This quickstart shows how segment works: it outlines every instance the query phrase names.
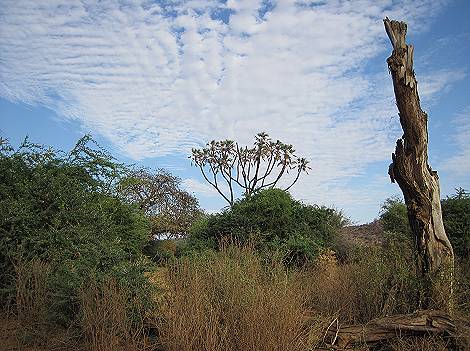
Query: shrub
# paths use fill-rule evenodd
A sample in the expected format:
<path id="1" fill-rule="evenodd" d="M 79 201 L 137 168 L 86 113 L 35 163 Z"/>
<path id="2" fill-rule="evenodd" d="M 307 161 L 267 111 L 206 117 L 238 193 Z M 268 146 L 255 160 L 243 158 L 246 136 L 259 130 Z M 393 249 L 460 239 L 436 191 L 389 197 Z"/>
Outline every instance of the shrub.
<path id="1" fill-rule="evenodd" d="M 470 197 L 464 189 L 458 188 L 455 194 L 441 201 L 443 221 L 445 229 L 454 249 L 455 254 L 463 258 L 470 257 Z M 380 216 L 385 230 L 400 236 L 405 240 L 413 236 L 408 221 L 406 205 L 400 200 L 396 198 L 389 198 L 384 202 Z"/>
<path id="2" fill-rule="evenodd" d="M 49 282 L 53 297 L 49 307 L 52 317 L 59 323 L 68 324 L 77 313 L 79 304 L 78 293 L 80 286 L 92 276 L 113 276 L 142 298 L 150 302 L 149 287 L 143 274 L 149 267 L 143 259 L 141 251 L 149 231 L 149 224 L 143 213 L 135 207 L 121 202 L 112 192 L 113 181 L 120 176 L 120 165 L 116 164 L 109 155 L 97 147 L 90 147 L 91 139 L 85 136 L 70 153 L 65 154 L 26 142 L 15 152 L 4 144 L 0 153 L 0 240 L 1 289 L 7 293 L 2 296 L 2 304 L 11 299 L 14 273 L 13 263 L 21 258 L 27 261 L 35 257 L 51 266 Z"/>
<path id="3" fill-rule="evenodd" d="M 442 200 L 442 208 L 445 230 L 453 246 L 455 254 L 463 258 L 470 258 L 470 195 L 461 188 L 456 190 L 456 194 L 453 195 Z"/>
<path id="4" fill-rule="evenodd" d="M 154 240 L 149 241 L 144 248 L 144 254 L 151 258 L 154 262 L 159 263 L 163 263 L 170 259 L 175 257 L 177 246 L 175 241 L 170 239 L 164 240 Z"/>
<path id="5" fill-rule="evenodd" d="M 399 233 L 406 237 L 411 237 L 412 233 L 409 224 L 406 205 L 397 197 L 393 197 L 391 198 L 387 198 L 383 204 L 381 209 L 380 218 L 382 222 L 384 230 L 393 233 Z"/>
<path id="6" fill-rule="evenodd" d="M 294 262 L 298 264 L 302 264 L 316 256 L 322 248 L 333 244 L 337 230 L 345 223 L 345 219 L 340 212 L 324 207 L 306 205 L 293 199 L 288 192 L 278 189 L 268 189 L 259 192 L 249 198 L 245 198 L 237 202 L 230 208 L 221 213 L 205 217 L 193 226 L 190 237 L 190 242 L 199 245 L 204 242 L 207 247 L 216 249 L 219 241 L 227 236 L 239 243 L 252 242 L 259 251 L 270 254 L 276 252 L 286 256 L 286 262 Z"/>

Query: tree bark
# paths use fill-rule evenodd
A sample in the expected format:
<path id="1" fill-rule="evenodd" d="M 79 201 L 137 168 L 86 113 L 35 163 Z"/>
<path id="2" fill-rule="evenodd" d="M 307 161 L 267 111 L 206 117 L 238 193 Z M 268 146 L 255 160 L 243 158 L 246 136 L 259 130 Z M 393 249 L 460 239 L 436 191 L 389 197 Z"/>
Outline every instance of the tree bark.
<path id="1" fill-rule="evenodd" d="M 375 344 L 399 337 L 438 335 L 446 337 L 451 337 L 456 345 L 463 345 L 455 349 L 465 349 L 466 340 L 458 336 L 456 325 L 450 316 L 442 311 L 429 310 L 425 310 L 409 314 L 386 317 L 375 319 L 364 325 L 356 325 L 342 326 L 332 323 L 326 332 L 324 340 L 327 345 L 331 348 L 340 349 L 346 349 L 361 345 L 373 346 Z"/>
<path id="2" fill-rule="evenodd" d="M 439 178 L 436 171 L 432 170 L 428 163 L 428 141 L 427 114 L 421 109 L 416 80 L 413 68 L 413 46 L 405 43 L 407 27 L 405 22 L 391 21 L 387 17 L 384 21 L 385 28 L 393 47 L 393 51 L 387 62 L 392 77 L 396 102 L 398 107 L 401 125 L 404 133 L 401 139 L 397 140 L 395 151 L 392 155 L 393 162 L 389 168 L 389 174 L 392 182 L 397 182 L 403 193 L 407 209 L 410 226 L 414 234 L 417 257 L 417 265 L 418 273 L 423 283 L 422 293 L 419 299 L 419 308 L 436 308 L 449 311 L 451 307 L 454 256 L 451 244 L 445 232 L 443 224 L 440 200 Z"/>

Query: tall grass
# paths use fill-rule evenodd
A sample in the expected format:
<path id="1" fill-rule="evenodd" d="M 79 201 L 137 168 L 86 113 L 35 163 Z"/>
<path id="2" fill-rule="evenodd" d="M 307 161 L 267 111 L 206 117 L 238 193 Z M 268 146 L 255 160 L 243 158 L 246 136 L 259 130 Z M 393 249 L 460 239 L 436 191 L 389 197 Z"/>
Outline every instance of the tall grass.
<path id="1" fill-rule="evenodd" d="M 100 284 L 92 281 L 80 290 L 80 303 L 82 314 L 82 320 L 81 322 L 84 334 L 92 351 L 97 351 L 118 350 L 123 348 L 126 341 L 128 332 L 128 322 L 126 312 L 127 293 L 122 291 L 114 280 L 108 280 Z"/>
<path id="2" fill-rule="evenodd" d="M 79 291 L 79 314 L 73 326 L 77 331 L 74 339 L 64 340 L 61 348 L 97 351 L 141 350 L 182 351 L 203 350 L 208 351 L 225 350 L 230 351 L 313 350 L 322 346 L 325 329 L 333 320 L 339 324 L 364 323 L 381 316 L 411 312 L 416 308 L 416 298 L 419 287 L 414 277 L 413 266 L 409 264 L 406 253 L 395 252 L 393 248 L 362 250 L 351 256 L 347 262 L 338 263 L 333 252 L 326 252 L 313 264 L 302 269 L 288 269 L 277 260 L 266 262 L 251 246 L 225 245 L 220 252 L 208 252 L 175 260 L 160 268 L 153 282 L 161 287 L 160 293 L 154 298 L 159 307 L 155 312 L 136 316 L 131 313 L 144 310 L 138 308 L 138 301 L 132 299 L 132 292 L 112 279 L 89 279 Z M 19 345 L 27 344 L 30 340 L 54 350 L 49 334 L 53 327 L 48 320 L 48 307 L 53 297 L 47 284 L 50 268 L 38 260 L 16 264 L 16 309 L 18 317 Z M 440 350 L 451 349 L 449 341 L 438 337 L 396 339 L 382 350 Z M 457 270 L 456 298 L 459 317 L 468 323 L 470 316 L 468 305 L 470 274 L 466 265 Z M 156 334 L 150 343 L 148 333 Z"/>
<path id="3" fill-rule="evenodd" d="M 343 323 L 351 324 L 360 323 L 366 323 L 372 319 L 398 313 L 408 313 L 416 310 L 415 299 L 417 292 L 418 286 L 413 273 L 413 266 L 408 263 L 405 257 L 397 255 L 386 255 L 382 249 L 362 249 L 346 263 L 338 264 L 332 255 L 325 263 L 325 257 L 321 256 L 314 266 L 303 272 L 303 284 L 309 291 L 309 306 L 318 312 L 327 315 L 335 315 Z"/>
<path id="4" fill-rule="evenodd" d="M 47 343 L 48 337 L 47 329 L 49 324 L 48 311 L 48 305 L 50 296 L 48 288 L 48 279 L 50 271 L 49 265 L 39 260 L 35 259 L 30 261 L 20 260 L 15 264 L 15 275 L 16 302 L 15 306 L 18 325 L 17 332 L 17 339 L 19 347 L 33 341 L 37 344 L 43 344 Z"/>
<path id="5" fill-rule="evenodd" d="M 75 317 L 75 321 L 66 329 L 53 323 L 51 307 L 54 296 L 48 281 L 51 272 L 50 265 L 36 259 L 31 261 L 19 260 L 15 265 L 15 278 L 16 300 L 15 306 L 16 332 L 16 342 L 18 350 L 31 346 L 57 350 L 79 350 L 102 351 L 137 350 L 148 349 L 148 341 L 143 332 L 143 327 L 145 315 L 131 316 L 131 311 L 139 311 L 139 300 L 131 298 L 131 292 L 120 286 L 114 279 L 106 278 L 98 281 L 92 277 L 79 289 L 79 314 Z"/>
<path id="6" fill-rule="evenodd" d="M 87 347 L 90 351 L 124 351 L 149 349 L 149 344 L 144 332 L 144 319 L 147 317 L 142 313 L 143 309 L 139 309 L 140 302 L 137 298 L 131 299 L 132 293 L 125 288 L 119 285 L 115 279 L 110 278 L 106 278 L 99 282 L 95 280 L 90 281 L 80 289 L 81 329 L 86 341 Z M 132 311 L 140 311 L 139 316 L 131 315 Z"/>
<path id="7" fill-rule="evenodd" d="M 280 265 L 275 263 L 268 269 L 249 247 L 231 246 L 216 254 L 182 259 L 168 266 L 168 281 L 170 286 L 165 303 L 161 306 L 162 321 L 160 328 L 160 336 L 162 345 L 165 350 L 204 350 L 209 351 L 228 350 L 306 350 L 316 336 L 312 332 L 314 324 L 321 324 L 312 318 L 306 307 L 307 298 L 305 290 L 295 274 L 287 271 Z"/>
<path id="8" fill-rule="evenodd" d="M 375 318 L 401 313 L 413 312 L 416 308 L 419 286 L 414 276 L 414 269 L 405 253 L 395 252 L 392 247 L 362 250 L 346 262 L 339 264 L 332 252 L 322 255 L 315 264 L 300 270 L 289 271 L 277 262 L 266 265 L 250 247 L 228 246 L 220 252 L 178 260 L 169 265 L 165 279 L 167 290 L 159 311 L 160 322 L 158 326 L 162 350 L 170 351 L 183 350 L 309 350 L 322 346 L 324 329 L 334 320 L 341 324 L 366 323 Z M 421 339 L 400 339 L 388 346 L 392 350 L 409 350 L 418 346 L 425 350 L 444 349 L 449 342 L 438 337 Z"/>
<path id="9" fill-rule="evenodd" d="M 456 261 L 455 278 L 456 276 L 455 293 L 455 311 L 458 316 L 467 320 L 470 325 L 470 259 L 458 259 Z"/>

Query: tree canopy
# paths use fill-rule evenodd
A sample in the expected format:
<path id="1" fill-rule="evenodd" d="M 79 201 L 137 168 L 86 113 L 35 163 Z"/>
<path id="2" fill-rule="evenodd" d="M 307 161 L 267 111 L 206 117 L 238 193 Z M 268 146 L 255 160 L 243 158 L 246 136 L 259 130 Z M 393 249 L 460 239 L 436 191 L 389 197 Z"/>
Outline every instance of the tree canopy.
<path id="1" fill-rule="evenodd" d="M 232 207 L 236 199 L 237 188 L 241 189 L 244 196 L 248 197 L 262 189 L 276 187 L 283 176 L 292 171 L 295 175 L 294 179 L 283 190 L 288 190 L 295 184 L 303 172 L 307 172 L 309 168 L 307 159 L 296 156 L 294 147 L 278 140 L 274 141 L 265 132 L 256 134 L 253 147 L 242 146 L 231 140 L 211 141 L 202 149 L 192 149 L 192 161 L 200 170 L 205 180 L 218 191 L 218 192 Z"/>
<path id="2" fill-rule="evenodd" d="M 136 204 L 139 208 L 145 212 L 152 222 L 152 236 L 159 237 L 163 236 L 170 237 L 185 237 L 188 231 L 193 222 L 202 215 L 202 211 L 199 206 L 198 200 L 188 192 L 181 188 L 181 179 L 162 169 L 158 169 L 154 172 L 140 167 L 139 169 L 129 170 L 124 178 L 120 180 L 117 190 L 121 197 L 127 202 Z"/>

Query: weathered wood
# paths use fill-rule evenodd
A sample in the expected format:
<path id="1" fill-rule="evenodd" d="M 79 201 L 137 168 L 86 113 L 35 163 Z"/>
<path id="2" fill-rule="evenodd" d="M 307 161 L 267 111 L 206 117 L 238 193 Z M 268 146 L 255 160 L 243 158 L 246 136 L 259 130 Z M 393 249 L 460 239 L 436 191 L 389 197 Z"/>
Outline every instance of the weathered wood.
<path id="1" fill-rule="evenodd" d="M 413 67 L 413 47 L 405 43 L 407 28 L 406 22 L 390 21 L 387 17 L 384 21 L 385 28 L 393 47 L 393 51 L 387 62 L 392 77 L 395 95 L 400 117 L 400 122 L 404 133 L 401 139 L 397 140 L 395 151 L 392 155 L 393 162 L 389 168 L 389 174 L 392 182 L 397 182 L 403 193 L 407 208 L 410 225 L 415 237 L 418 273 L 422 279 L 424 288 L 419 300 L 419 308 L 433 308 L 451 310 L 452 278 L 454 259 L 453 249 L 444 229 L 440 201 L 439 179 L 436 171 L 432 170 L 428 163 L 428 143 L 427 114 L 421 109 L 416 80 Z"/>
<path id="2" fill-rule="evenodd" d="M 424 310 L 410 314 L 379 318 L 363 325 L 355 325 L 343 326 L 332 323 L 325 334 L 325 343 L 333 348 L 342 349 L 352 348 L 359 345 L 367 345 L 369 346 L 395 338 L 399 337 L 435 335 L 441 335 L 445 337 L 453 337 L 456 332 L 456 327 L 451 317 L 445 312 L 434 310 Z"/>

